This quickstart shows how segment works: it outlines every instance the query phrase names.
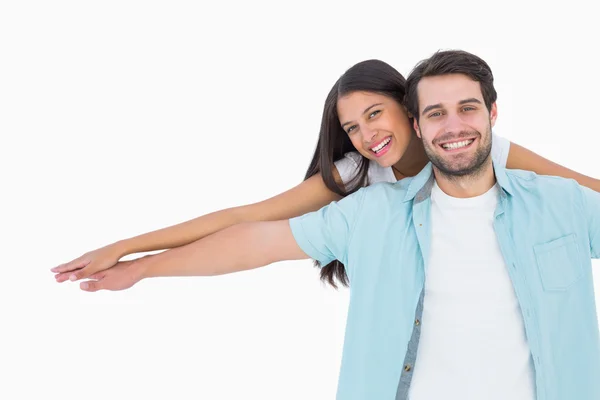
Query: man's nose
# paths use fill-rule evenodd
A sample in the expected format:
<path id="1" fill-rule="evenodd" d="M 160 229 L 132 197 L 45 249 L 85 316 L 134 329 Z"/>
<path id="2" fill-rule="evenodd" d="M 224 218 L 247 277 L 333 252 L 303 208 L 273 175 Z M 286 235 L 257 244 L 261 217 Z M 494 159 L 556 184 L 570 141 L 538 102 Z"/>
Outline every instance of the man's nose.
<path id="1" fill-rule="evenodd" d="M 457 133 L 463 130 L 464 124 L 462 120 L 458 114 L 456 113 L 448 113 L 445 119 L 445 123 L 444 130 L 447 132 L 453 132 Z"/>

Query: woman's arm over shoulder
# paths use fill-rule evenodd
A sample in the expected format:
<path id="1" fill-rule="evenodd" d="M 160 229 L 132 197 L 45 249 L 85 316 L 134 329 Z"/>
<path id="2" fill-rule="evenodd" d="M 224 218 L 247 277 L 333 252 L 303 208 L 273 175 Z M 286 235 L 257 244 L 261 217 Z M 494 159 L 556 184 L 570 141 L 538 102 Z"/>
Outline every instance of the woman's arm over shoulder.
<path id="1" fill-rule="evenodd" d="M 592 178 L 567 168 L 561 165 L 547 159 L 526 148 L 511 142 L 507 162 L 506 168 L 526 170 L 532 171 L 540 175 L 548 175 L 574 179 L 581 185 L 589 188 L 600 193 L 600 180 Z"/>

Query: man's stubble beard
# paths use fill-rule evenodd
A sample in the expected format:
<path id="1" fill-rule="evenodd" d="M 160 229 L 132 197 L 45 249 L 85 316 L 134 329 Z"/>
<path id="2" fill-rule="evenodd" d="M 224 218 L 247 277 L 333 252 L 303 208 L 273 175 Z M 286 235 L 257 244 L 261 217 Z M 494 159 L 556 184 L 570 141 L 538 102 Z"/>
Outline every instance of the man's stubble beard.
<path id="1" fill-rule="evenodd" d="M 481 142 L 484 137 L 479 131 L 461 131 L 458 135 L 449 137 L 442 135 L 430 145 L 423 140 L 424 149 L 429 159 L 440 174 L 449 180 L 455 181 L 458 180 L 470 180 L 478 177 L 486 168 L 490 157 L 492 144 L 491 123 L 490 124 L 485 138 L 486 142 Z M 473 156 L 464 154 L 469 160 L 460 161 L 456 158 L 451 163 L 438 154 L 434 149 L 438 145 L 434 142 L 451 139 L 459 139 L 462 137 L 473 137 L 474 132 L 480 139 L 478 148 Z"/>

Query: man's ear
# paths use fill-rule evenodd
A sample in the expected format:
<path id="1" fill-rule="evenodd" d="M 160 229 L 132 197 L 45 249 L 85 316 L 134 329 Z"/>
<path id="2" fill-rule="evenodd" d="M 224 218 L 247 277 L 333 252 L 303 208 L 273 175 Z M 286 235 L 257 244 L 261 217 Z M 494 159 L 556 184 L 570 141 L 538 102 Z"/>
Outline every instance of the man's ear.
<path id="1" fill-rule="evenodd" d="M 419 126 L 416 118 L 414 118 L 413 121 L 413 127 L 416 133 L 419 138 L 422 138 Z"/>
<path id="2" fill-rule="evenodd" d="M 498 115 L 497 106 L 496 102 L 494 102 L 491 107 L 490 114 L 490 122 L 492 128 L 494 126 Z"/>

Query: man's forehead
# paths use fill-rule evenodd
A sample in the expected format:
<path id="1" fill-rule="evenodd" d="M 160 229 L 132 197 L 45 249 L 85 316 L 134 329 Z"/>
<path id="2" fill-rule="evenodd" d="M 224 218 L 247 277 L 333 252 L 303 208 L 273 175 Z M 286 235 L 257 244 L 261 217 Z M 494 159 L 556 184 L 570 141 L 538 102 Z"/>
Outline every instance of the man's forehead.
<path id="1" fill-rule="evenodd" d="M 421 80 L 417 87 L 419 101 L 420 105 L 433 104 L 450 104 L 457 103 L 467 98 L 474 98 L 483 101 L 480 83 L 463 74 L 449 74 L 445 75 L 426 77 Z"/>

